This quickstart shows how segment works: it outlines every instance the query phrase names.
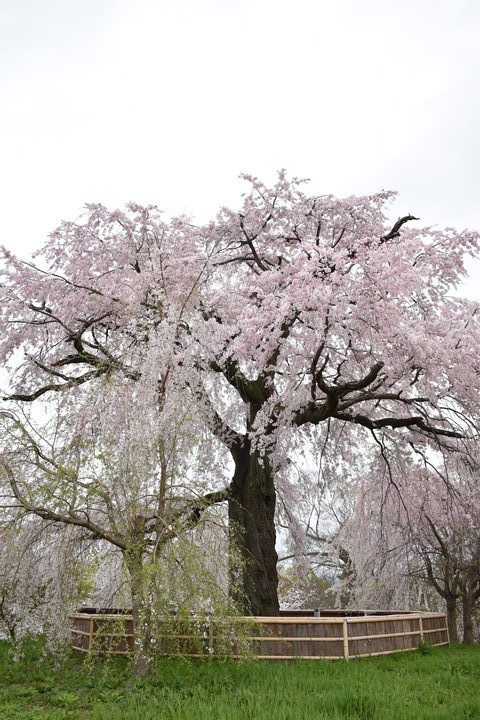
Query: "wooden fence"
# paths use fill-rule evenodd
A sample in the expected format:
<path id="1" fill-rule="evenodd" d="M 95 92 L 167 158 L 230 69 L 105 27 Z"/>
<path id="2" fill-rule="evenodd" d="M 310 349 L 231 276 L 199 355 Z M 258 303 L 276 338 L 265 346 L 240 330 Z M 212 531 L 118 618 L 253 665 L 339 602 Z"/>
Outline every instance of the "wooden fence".
<path id="1" fill-rule="evenodd" d="M 245 647 L 260 659 L 270 660 L 313 659 L 347 659 L 383 655 L 416 649 L 422 641 L 434 646 L 448 645 L 449 641 L 446 616 L 440 613 L 414 612 L 391 614 L 372 614 L 338 615 L 314 617 L 312 612 L 310 616 L 250 617 L 232 619 L 228 621 L 235 634 L 235 628 L 240 629 L 238 636 Z M 78 612 L 71 616 L 72 625 L 71 630 L 74 649 L 83 653 L 95 651 L 119 654 L 130 654 L 133 649 L 133 616 L 118 613 Z M 213 619 L 207 622 L 193 619 L 181 622 L 173 616 L 164 620 L 166 630 L 159 640 L 158 648 L 161 653 L 194 657 L 225 656 L 239 657 L 238 643 L 233 643 L 227 652 L 222 631 L 222 621 Z"/>

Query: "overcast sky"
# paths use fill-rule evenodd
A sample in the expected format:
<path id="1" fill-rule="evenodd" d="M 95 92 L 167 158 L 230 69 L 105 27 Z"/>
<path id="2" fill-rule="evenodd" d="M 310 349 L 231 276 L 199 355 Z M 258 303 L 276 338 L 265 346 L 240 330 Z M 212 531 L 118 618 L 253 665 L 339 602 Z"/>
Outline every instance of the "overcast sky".
<path id="1" fill-rule="evenodd" d="M 170 213 L 186 211 L 201 222 L 214 214 L 219 204 L 237 204 L 242 187 L 236 176 L 247 171 L 270 181 L 278 167 L 311 180 L 312 193 L 361 194 L 389 188 L 400 192 L 393 214 L 415 213 L 426 223 L 480 229 L 480 2 L 476 0 L 289 0 L 0 0 L 0 161 L 1 243 L 24 254 L 39 246 L 61 219 L 76 218 L 84 202 L 99 201 L 115 207 L 129 200 L 160 205 Z M 475 267 L 466 292 L 480 300 L 480 288 L 475 285 Z"/>

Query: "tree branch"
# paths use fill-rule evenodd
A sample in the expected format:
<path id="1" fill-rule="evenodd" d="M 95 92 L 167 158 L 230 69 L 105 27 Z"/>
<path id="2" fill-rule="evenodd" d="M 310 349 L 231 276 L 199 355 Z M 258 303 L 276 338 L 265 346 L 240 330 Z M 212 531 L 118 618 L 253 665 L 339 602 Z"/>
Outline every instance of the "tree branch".
<path id="1" fill-rule="evenodd" d="M 80 517 L 73 512 L 67 515 L 56 512 L 48 508 L 32 504 L 22 493 L 12 470 L 2 457 L 0 457 L 0 464 L 3 468 L 8 478 L 10 486 L 15 497 L 25 510 L 42 518 L 42 519 L 85 528 L 97 538 L 106 540 L 112 544 L 122 549 L 126 549 L 127 545 L 125 538 L 121 535 L 112 533 L 92 521 L 87 516 L 84 518 Z"/>
<path id="2" fill-rule="evenodd" d="M 388 417 L 374 420 L 362 415 L 353 415 L 345 413 L 334 413 L 332 417 L 346 422 L 350 422 L 361 425 L 371 430 L 380 429 L 384 427 L 390 427 L 395 429 L 404 427 L 411 428 L 417 428 L 430 435 L 458 438 L 462 438 L 463 434 L 457 431 L 431 426 L 426 423 L 422 417 L 416 416 L 401 418 Z"/>
<path id="3" fill-rule="evenodd" d="M 214 505 L 228 500 L 230 495 L 228 488 L 222 490 L 211 492 L 206 494 L 197 500 L 195 505 L 177 511 L 170 520 L 169 525 L 171 529 L 164 533 L 161 538 L 161 542 L 164 543 L 177 537 L 179 533 L 195 527 L 200 521 L 202 516 L 206 510 Z"/>
<path id="4" fill-rule="evenodd" d="M 413 220 L 418 220 L 420 219 L 410 214 L 398 219 L 391 229 L 386 235 L 382 236 L 380 242 L 382 243 L 392 239 L 399 236 L 401 227 L 407 222 Z"/>
<path id="5" fill-rule="evenodd" d="M 96 377 L 98 377 L 106 373 L 109 369 L 108 365 L 105 365 L 75 378 L 73 378 L 63 383 L 52 383 L 41 387 L 31 393 L 16 393 L 3 397 L 4 400 L 14 400 L 26 402 L 32 402 L 41 396 L 48 392 L 55 392 L 67 390 L 80 385 Z"/>

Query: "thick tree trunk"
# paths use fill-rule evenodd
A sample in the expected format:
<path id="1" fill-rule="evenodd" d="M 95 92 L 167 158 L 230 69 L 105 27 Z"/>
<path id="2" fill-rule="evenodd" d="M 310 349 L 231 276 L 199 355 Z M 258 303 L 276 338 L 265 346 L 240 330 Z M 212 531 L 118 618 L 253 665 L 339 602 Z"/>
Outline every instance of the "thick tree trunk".
<path id="1" fill-rule="evenodd" d="M 457 615 L 456 598 L 452 597 L 446 597 L 447 620 L 447 624 L 449 633 L 450 642 L 454 643 L 458 642 L 457 619 Z"/>
<path id="2" fill-rule="evenodd" d="M 462 596 L 463 629 L 463 644 L 474 644 L 473 619 L 472 615 L 474 603 L 473 598 L 471 593 L 467 591 Z"/>
<path id="3" fill-rule="evenodd" d="M 246 439 L 241 447 L 231 451 L 235 462 L 235 471 L 230 488 L 229 513 L 229 522 L 233 555 L 238 554 L 241 566 L 231 568 L 232 595 L 246 614 L 265 616 L 279 615 L 277 562 L 278 558 L 275 547 L 276 534 L 275 529 L 275 512 L 276 496 L 274 484 L 273 473 L 267 458 L 260 458 L 257 452 L 251 450 L 250 443 Z"/>

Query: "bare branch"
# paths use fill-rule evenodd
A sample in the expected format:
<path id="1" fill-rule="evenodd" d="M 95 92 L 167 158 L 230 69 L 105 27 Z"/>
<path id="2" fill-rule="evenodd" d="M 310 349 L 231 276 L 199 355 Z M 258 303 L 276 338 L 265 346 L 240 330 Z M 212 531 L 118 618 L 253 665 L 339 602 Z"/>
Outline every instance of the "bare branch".
<path id="1" fill-rule="evenodd" d="M 457 431 L 447 429 L 433 426 L 427 424 L 422 417 L 416 416 L 400 418 L 388 417 L 374 420 L 362 415 L 352 415 L 345 413 L 334 413 L 333 415 L 336 419 L 361 425 L 371 430 L 380 429 L 384 427 L 399 428 L 417 428 L 430 435 L 457 438 L 462 438 L 463 434 Z"/>
<path id="2" fill-rule="evenodd" d="M 420 219 L 410 214 L 398 219 L 391 229 L 386 235 L 382 236 L 380 242 L 382 243 L 392 239 L 399 236 L 401 227 L 407 222 L 413 220 L 418 220 Z"/>

